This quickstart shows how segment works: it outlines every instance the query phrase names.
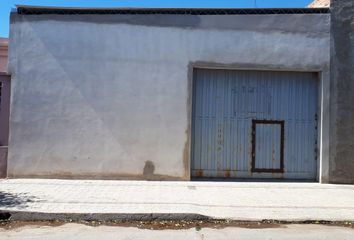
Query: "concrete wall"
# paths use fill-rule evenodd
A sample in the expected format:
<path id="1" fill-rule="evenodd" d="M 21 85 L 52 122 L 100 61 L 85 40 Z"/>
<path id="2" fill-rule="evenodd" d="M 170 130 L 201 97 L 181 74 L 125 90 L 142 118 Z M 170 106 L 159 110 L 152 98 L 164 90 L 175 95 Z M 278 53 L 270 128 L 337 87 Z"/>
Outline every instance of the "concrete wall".
<path id="1" fill-rule="evenodd" d="M 330 182 L 337 183 L 354 183 L 354 93 L 354 5 L 353 0 L 332 0 L 331 35 L 331 113 L 331 123 L 330 176 Z"/>
<path id="2" fill-rule="evenodd" d="M 329 77 L 329 28 L 330 16 L 326 14 L 300 15 L 235 15 L 213 16 L 179 15 L 19 15 L 15 13 L 11 16 L 10 72 L 12 76 L 12 95 L 8 177 L 33 177 L 143 179 L 190 179 L 190 139 L 192 68 L 197 67 L 212 67 L 238 69 L 271 69 L 321 72 L 319 86 L 322 106 L 320 123 L 323 128 L 319 137 L 321 147 L 319 168 L 321 180 L 328 181 L 328 135 Z"/>

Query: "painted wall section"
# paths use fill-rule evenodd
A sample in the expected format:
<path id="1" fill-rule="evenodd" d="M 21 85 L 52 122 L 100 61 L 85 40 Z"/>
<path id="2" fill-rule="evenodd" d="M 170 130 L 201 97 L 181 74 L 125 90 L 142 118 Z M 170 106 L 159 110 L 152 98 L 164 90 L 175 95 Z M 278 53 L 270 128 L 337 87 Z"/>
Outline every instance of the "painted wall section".
<path id="1" fill-rule="evenodd" d="M 0 113 L 0 178 L 6 177 L 7 165 L 8 142 L 9 122 L 9 110 L 10 102 L 9 104 L 10 96 L 10 79 L 7 75 L 8 61 L 8 38 L 0 38 L 0 74 L 1 90 Z"/>
<path id="2" fill-rule="evenodd" d="M 8 39 L 6 38 L 0 38 L 0 71 L 1 73 L 5 73 L 7 72 L 8 60 Z"/>
<path id="3" fill-rule="evenodd" d="M 354 22 L 354 2 L 351 0 L 332 0 L 331 35 L 331 91 L 333 96 L 331 99 L 331 127 L 330 170 L 330 182 L 337 183 L 354 183 L 354 120 L 354 110 L 353 106 L 354 100 Z"/>
<path id="4" fill-rule="evenodd" d="M 10 125 L 10 145 L 8 171 L 8 177 L 112 178 L 117 179 L 175 179 L 188 180 L 190 176 L 190 140 L 192 68 L 196 66 L 221 66 L 229 68 L 291 70 L 322 72 L 322 81 L 327 85 L 329 78 L 329 14 L 300 15 L 232 15 L 216 16 L 178 15 L 19 15 L 13 12 L 11 20 L 10 72 L 12 76 L 12 99 Z M 324 164 L 323 172 L 329 171 Z"/>
<path id="5" fill-rule="evenodd" d="M 10 76 L 6 75 L 1 75 L 0 73 L 1 91 L 0 114 L 0 178 L 5 178 L 7 175 L 7 161 L 8 149 L 9 127 L 9 116 L 10 110 L 9 112 L 10 104 L 10 89 L 11 87 Z"/>

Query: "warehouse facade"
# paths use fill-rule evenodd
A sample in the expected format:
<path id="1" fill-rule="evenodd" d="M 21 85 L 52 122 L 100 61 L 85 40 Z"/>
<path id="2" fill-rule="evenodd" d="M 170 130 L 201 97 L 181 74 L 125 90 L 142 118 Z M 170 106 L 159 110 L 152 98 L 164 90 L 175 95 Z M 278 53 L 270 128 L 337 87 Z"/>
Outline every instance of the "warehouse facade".
<path id="1" fill-rule="evenodd" d="M 289 179 L 328 182 L 330 169 L 329 139 L 330 125 L 330 15 L 328 9 L 237 9 L 71 9 L 20 7 L 11 16 L 9 69 L 12 80 L 9 151 L 7 172 L 9 177 L 91 178 L 110 179 L 188 180 L 204 178 L 217 179 L 236 178 Z"/>

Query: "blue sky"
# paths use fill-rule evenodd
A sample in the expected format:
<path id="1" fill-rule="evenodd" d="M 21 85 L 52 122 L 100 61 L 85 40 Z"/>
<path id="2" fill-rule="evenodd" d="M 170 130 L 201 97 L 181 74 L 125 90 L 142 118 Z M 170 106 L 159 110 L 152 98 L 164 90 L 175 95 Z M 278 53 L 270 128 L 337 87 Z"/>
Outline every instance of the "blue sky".
<path id="1" fill-rule="evenodd" d="M 9 16 L 10 10 L 17 4 L 27 5 L 56 6 L 99 7 L 148 7 L 171 8 L 245 8 L 251 8 L 255 7 L 262 8 L 298 8 L 304 7 L 313 0 L 0 0 L 0 37 L 8 37 Z"/>

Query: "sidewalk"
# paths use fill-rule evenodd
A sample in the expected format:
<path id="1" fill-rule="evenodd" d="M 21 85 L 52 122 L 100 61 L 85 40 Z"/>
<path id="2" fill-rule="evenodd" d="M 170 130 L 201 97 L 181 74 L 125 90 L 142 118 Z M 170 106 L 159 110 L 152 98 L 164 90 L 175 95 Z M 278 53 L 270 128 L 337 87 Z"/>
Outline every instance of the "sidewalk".
<path id="1" fill-rule="evenodd" d="M 145 219 L 154 218 L 196 218 L 204 216 L 214 218 L 223 218 L 237 220 L 257 220 L 268 219 L 293 221 L 310 220 L 347 221 L 354 221 L 354 185 L 323 185 L 315 183 L 299 183 L 227 182 L 157 182 L 135 181 L 85 180 L 16 179 L 0 180 L 0 211 L 12 213 L 12 218 L 22 220 L 26 219 L 85 218 L 89 217 L 99 220 L 141 218 Z"/>

